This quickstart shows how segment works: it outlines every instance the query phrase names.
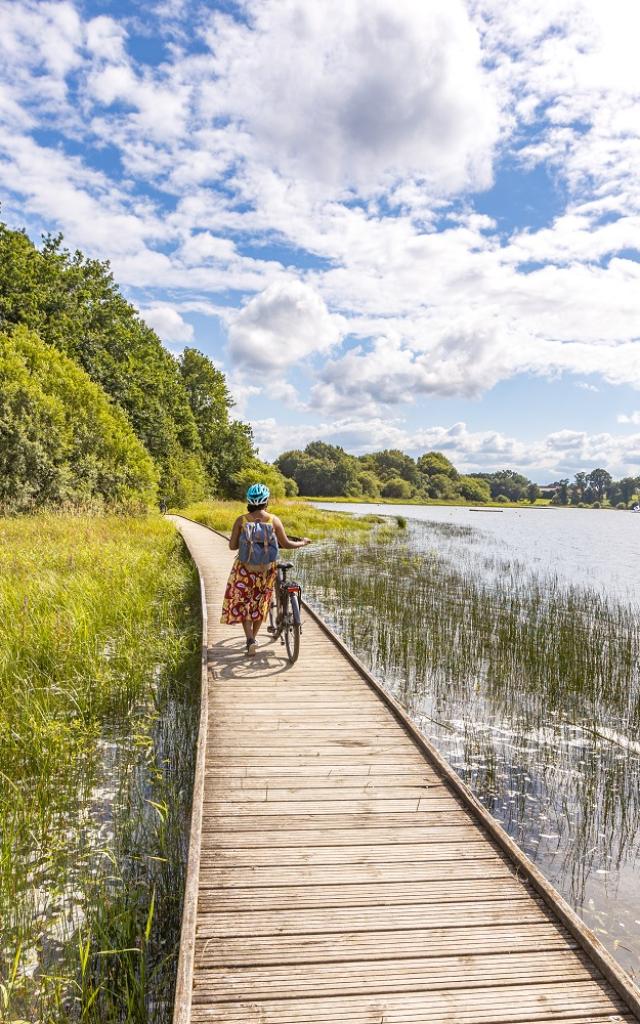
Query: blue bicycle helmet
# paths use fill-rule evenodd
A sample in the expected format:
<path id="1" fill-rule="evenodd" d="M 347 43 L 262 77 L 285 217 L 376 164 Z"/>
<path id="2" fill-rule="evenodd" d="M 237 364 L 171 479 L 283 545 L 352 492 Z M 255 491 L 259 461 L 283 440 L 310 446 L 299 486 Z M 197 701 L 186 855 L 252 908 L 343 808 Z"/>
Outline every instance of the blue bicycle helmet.
<path id="1" fill-rule="evenodd" d="M 261 483 L 255 483 L 249 487 L 246 493 L 247 502 L 252 505 L 257 506 L 266 505 L 270 496 L 270 492 L 267 486 Z"/>

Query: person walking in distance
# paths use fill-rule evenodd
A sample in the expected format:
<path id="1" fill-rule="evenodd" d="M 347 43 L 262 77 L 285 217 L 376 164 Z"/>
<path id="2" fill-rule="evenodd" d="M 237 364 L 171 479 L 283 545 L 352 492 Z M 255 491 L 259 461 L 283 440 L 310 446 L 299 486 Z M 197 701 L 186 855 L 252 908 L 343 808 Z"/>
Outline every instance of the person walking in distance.
<path id="1" fill-rule="evenodd" d="M 310 543 L 309 539 L 293 540 L 288 537 L 280 519 L 266 510 L 271 493 L 265 484 L 255 483 L 246 491 L 247 513 L 238 517 L 233 526 L 229 542 L 230 550 L 238 552 L 227 582 L 223 603 L 221 622 L 228 625 L 242 624 L 245 633 L 247 654 L 253 656 L 256 650 L 256 638 L 260 628 L 267 616 L 276 578 L 279 548 L 293 549 L 305 546 Z"/>

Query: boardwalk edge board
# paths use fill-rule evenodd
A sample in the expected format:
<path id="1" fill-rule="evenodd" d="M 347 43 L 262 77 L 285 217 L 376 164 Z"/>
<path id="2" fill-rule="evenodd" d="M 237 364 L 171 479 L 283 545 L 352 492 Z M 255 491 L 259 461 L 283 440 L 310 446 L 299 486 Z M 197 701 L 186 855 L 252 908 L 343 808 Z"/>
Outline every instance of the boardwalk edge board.
<path id="1" fill-rule="evenodd" d="M 598 939 L 480 802 L 435 747 L 414 724 L 403 707 L 384 687 L 307 602 L 303 600 L 302 607 L 390 711 L 424 756 L 448 782 L 474 820 L 479 822 L 516 868 L 520 878 L 527 881 L 561 922 L 631 1011 L 640 1022 L 640 991 Z M 198 737 L 198 756 L 191 828 L 198 827 L 191 835 L 175 1008 L 174 1024 L 189 1024 L 192 992 L 184 990 L 186 971 L 193 978 L 195 935 L 195 916 L 204 791 L 204 755 L 207 722 L 204 718 L 205 734 Z M 202 574 L 193 558 L 200 576 L 203 605 L 203 649 L 205 659 L 207 650 L 206 599 Z M 229 537 L 222 532 L 184 516 L 175 515 L 174 520 L 182 519 L 209 531 L 228 542 Z M 206 702 L 207 669 L 205 660 L 203 670 L 203 694 Z M 196 821 L 196 790 L 200 803 Z M 183 993 L 180 1007 L 177 1001 L 181 988 Z M 191 908 L 187 904 L 187 896 L 191 897 Z M 203 718 L 201 714 L 201 731 L 203 727 Z"/>
<path id="2" fill-rule="evenodd" d="M 183 905 L 174 1005 L 173 1024 L 189 1024 L 191 1016 L 196 940 L 197 910 L 204 800 L 206 751 L 208 727 L 208 620 L 206 587 L 203 575 L 183 536 L 183 540 L 198 574 L 200 586 L 202 631 L 201 662 L 200 710 L 192 800 L 187 867 Z"/>

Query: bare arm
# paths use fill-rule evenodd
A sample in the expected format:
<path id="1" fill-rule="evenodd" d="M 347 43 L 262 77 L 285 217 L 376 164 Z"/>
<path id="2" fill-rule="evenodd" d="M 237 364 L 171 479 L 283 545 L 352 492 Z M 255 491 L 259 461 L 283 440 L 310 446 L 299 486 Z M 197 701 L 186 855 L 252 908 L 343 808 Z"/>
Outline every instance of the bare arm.
<path id="1" fill-rule="evenodd" d="M 278 517 L 273 516 L 273 524 L 279 546 L 284 549 L 294 549 L 306 546 L 312 542 L 307 538 L 303 538 L 299 540 L 294 540 L 289 538 L 282 523 Z"/>
<path id="2" fill-rule="evenodd" d="M 242 524 L 243 517 L 241 516 L 235 520 L 229 540 L 229 548 L 232 550 L 239 550 L 239 540 Z"/>

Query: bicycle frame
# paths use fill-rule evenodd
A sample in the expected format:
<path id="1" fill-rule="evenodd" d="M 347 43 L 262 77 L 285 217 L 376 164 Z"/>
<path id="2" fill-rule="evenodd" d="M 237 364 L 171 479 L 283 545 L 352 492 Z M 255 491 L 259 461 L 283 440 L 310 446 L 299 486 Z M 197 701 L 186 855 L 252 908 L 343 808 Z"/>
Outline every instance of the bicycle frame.
<path id="1" fill-rule="evenodd" d="M 295 626 L 301 627 L 300 611 L 301 601 L 301 586 L 296 582 L 287 580 L 288 569 L 278 564 L 275 588 L 277 595 L 277 621 L 274 636 L 280 637 L 287 622 L 287 616 L 290 607 L 292 608 L 293 622 Z M 297 595 L 297 602 L 291 602 L 291 595 Z"/>

